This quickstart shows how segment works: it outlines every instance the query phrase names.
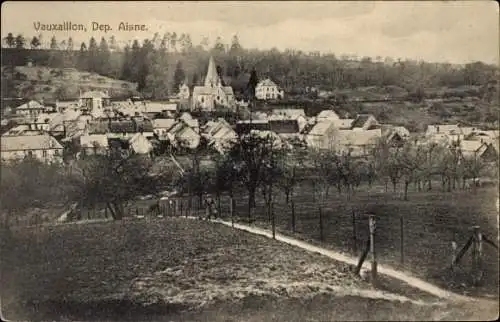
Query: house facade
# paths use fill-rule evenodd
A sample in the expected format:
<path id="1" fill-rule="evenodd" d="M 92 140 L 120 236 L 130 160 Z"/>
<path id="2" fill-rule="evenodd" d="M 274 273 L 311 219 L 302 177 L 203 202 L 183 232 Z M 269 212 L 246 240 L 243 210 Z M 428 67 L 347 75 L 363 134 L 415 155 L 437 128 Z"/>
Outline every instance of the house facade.
<path id="1" fill-rule="evenodd" d="M 59 163 L 63 161 L 63 147 L 55 138 L 49 135 L 24 135 L 20 136 L 6 136 L 1 138 L 1 148 L 0 153 L 2 161 L 13 161 L 25 158 L 26 157 L 32 157 L 44 162 L 52 163 L 54 162 Z"/>
<path id="2" fill-rule="evenodd" d="M 39 115 L 43 113 L 45 111 L 45 107 L 40 103 L 36 101 L 32 100 L 15 108 L 15 111 L 16 115 L 22 116 L 30 118 L 35 118 Z"/>
<path id="3" fill-rule="evenodd" d="M 81 110 L 84 110 L 96 115 L 101 115 L 103 110 L 111 106 L 110 97 L 107 92 L 95 91 L 87 91 L 80 95 L 78 104 Z"/>
<path id="4" fill-rule="evenodd" d="M 259 82 L 257 85 L 255 89 L 255 95 L 257 99 L 262 100 L 273 100 L 280 99 L 284 98 L 284 91 L 280 89 L 279 88 L 277 84 L 270 79 L 268 78 Z"/>

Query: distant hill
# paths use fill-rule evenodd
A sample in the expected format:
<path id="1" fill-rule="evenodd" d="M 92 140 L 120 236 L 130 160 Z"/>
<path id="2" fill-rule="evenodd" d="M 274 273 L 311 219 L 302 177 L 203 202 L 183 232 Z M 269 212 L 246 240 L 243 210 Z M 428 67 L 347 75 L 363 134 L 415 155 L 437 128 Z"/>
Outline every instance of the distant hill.
<path id="1" fill-rule="evenodd" d="M 111 78 L 94 73 L 81 71 L 74 68 L 52 68 L 41 66 L 14 66 L 16 67 L 2 66 L 2 97 L 22 97 L 28 99 L 42 100 L 47 104 L 53 103 L 57 100 L 66 100 L 78 98 L 80 91 L 95 90 L 107 91 L 112 98 L 128 97 L 132 95 L 137 95 L 137 84 Z"/>

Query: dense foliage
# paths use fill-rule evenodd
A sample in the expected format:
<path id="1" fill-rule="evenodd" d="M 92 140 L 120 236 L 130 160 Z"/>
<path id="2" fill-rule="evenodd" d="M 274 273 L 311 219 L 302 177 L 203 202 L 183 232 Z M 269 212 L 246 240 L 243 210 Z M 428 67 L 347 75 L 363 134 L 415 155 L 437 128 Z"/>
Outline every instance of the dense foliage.
<path id="1" fill-rule="evenodd" d="M 209 55 L 214 56 L 220 73 L 226 83 L 230 83 L 237 90 L 243 90 L 248 83 L 251 70 L 256 69 L 259 78 L 270 77 L 291 94 L 305 94 L 311 86 L 321 90 L 327 90 L 374 86 L 378 87 L 397 86 L 403 87 L 417 100 L 424 96 L 434 95 L 430 88 L 456 88 L 462 86 L 481 86 L 481 95 L 490 100 L 495 98 L 495 86 L 498 76 L 498 68 L 481 62 L 470 63 L 463 66 L 444 63 L 437 63 L 377 57 L 337 57 L 333 54 L 306 53 L 299 50 L 263 50 L 247 49 L 242 46 L 235 35 L 230 45 L 223 44 L 219 37 L 210 48 L 206 39 L 200 45 L 193 45 L 189 34 L 178 35 L 174 32 L 163 35 L 156 34 L 152 39 L 136 40 L 123 48 L 119 48 L 114 37 L 98 40 L 91 38 L 88 43 L 74 44 L 71 38 L 61 41 L 53 37 L 50 43 L 50 49 L 41 49 L 39 37 L 34 37 L 29 44 L 22 35 L 6 37 L 4 41 L 7 47 L 2 50 L 3 65 L 23 65 L 29 61 L 37 65 L 59 68 L 66 67 L 75 67 L 79 69 L 138 83 L 140 91 L 153 98 L 163 98 L 176 92 L 180 83 L 186 81 L 191 85 L 200 83 L 206 72 Z"/>

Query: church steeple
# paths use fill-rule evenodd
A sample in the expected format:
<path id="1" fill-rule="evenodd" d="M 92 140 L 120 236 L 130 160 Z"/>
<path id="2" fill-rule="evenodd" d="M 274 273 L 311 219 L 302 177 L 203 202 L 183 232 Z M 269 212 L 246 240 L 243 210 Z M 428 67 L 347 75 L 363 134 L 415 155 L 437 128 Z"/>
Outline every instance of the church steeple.
<path id="1" fill-rule="evenodd" d="M 205 80 L 205 84 L 204 82 L 205 87 L 214 87 L 218 85 L 220 81 L 219 77 L 217 73 L 216 67 L 212 56 L 211 55 L 209 62 L 209 64 L 206 77 Z"/>

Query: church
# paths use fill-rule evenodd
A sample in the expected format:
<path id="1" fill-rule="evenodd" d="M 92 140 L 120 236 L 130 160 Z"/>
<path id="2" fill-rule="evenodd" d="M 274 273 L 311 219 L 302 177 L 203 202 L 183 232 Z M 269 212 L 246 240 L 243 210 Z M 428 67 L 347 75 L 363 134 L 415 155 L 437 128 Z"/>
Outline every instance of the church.
<path id="1" fill-rule="evenodd" d="M 234 93 L 232 87 L 228 86 L 223 86 L 220 78 L 217 72 L 213 57 L 210 57 L 207 73 L 204 82 L 204 86 L 195 86 L 192 95 L 192 110 L 214 111 L 217 106 L 228 108 L 232 108 L 235 103 Z"/>

